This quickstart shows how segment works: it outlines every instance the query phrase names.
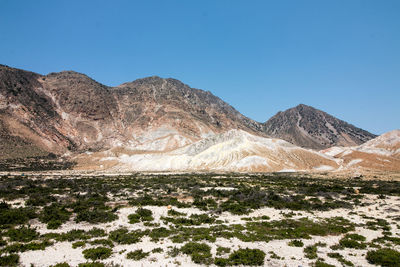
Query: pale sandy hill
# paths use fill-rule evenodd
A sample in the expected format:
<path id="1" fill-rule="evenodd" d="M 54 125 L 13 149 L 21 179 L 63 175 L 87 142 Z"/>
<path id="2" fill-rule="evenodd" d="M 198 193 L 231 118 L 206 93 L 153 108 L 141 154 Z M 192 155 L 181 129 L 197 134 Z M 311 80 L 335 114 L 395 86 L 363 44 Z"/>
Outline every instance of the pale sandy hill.
<path id="1" fill-rule="evenodd" d="M 137 153 L 119 150 L 119 153 L 115 153 L 115 149 L 100 153 L 90 154 L 84 154 L 77 157 L 78 163 L 77 168 L 87 168 L 96 165 L 102 165 L 102 169 L 109 168 L 110 170 L 127 171 L 196 171 L 207 170 L 230 171 L 269 171 L 330 170 L 336 169 L 339 167 L 337 163 L 333 158 L 317 152 L 298 147 L 283 140 L 267 138 L 256 136 L 241 130 L 231 130 L 224 133 L 205 138 L 188 146 L 165 153 Z"/>
<path id="2" fill-rule="evenodd" d="M 334 147 L 321 151 L 322 153 L 336 158 L 342 160 L 342 169 L 366 169 L 371 170 L 394 171 L 400 171 L 400 130 L 393 130 L 393 131 L 386 133 L 371 140 L 359 146 L 349 147 Z"/>

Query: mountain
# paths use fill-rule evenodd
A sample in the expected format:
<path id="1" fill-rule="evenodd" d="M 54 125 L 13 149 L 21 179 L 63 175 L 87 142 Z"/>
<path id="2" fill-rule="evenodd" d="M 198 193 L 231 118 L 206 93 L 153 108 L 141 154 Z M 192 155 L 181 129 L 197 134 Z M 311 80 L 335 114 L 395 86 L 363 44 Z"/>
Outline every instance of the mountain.
<path id="1" fill-rule="evenodd" d="M 0 141 L 2 141 L 2 157 L 8 157 L 12 151 L 24 151 L 23 156 L 40 155 L 47 152 L 61 153 L 106 150 L 116 146 L 143 151 L 169 151 L 190 144 L 206 137 L 233 129 L 240 129 L 263 136 L 263 125 L 245 117 L 228 104 L 209 92 L 192 88 L 175 79 L 164 79 L 156 76 L 141 79 L 115 87 L 108 87 L 97 82 L 85 75 L 71 71 L 66 71 L 44 75 L 0 65 Z"/>
<path id="2" fill-rule="evenodd" d="M 282 139 L 299 146 L 307 148 L 318 149 L 322 149 L 334 146 L 352 146 L 359 145 L 377 136 L 354 126 L 346 122 L 336 118 L 322 111 L 306 105 L 302 104 L 283 112 L 279 112 L 264 124 L 265 131 L 269 136 Z"/>
<path id="3" fill-rule="evenodd" d="M 0 160 L 40 156 L 44 156 L 53 153 L 75 159 L 80 169 L 137 170 L 187 170 L 260 171 L 304 170 L 334 170 L 340 168 L 343 158 L 302 148 L 325 148 L 332 145 L 356 145 L 369 140 L 375 136 L 314 108 L 303 105 L 279 113 L 264 124 L 256 122 L 242 115 L 231 106 L 209 92 L 193 88 L 175 79 L 166 79 L 155 76 L 136 80 L 113 87 L 106 86 L 83 74 L 72 71 L 65 71 L 44 75 L 0 65 Z M 375 141 L 374 146 L 380 149 L 387 143 Z"/>
<path id="4" fill-rule="evenodd" d="M 359 168 L 372 170 L 393 171 L 400 171 L 400 130 L 393 130 L 393 131 L 386 133 L 371 140 L 361 145 L 352 147 L 334 147 L 319 151 L 322 153 L 340 160 L 343 168 L 352 169 L 359 169 Z"/>
<path id="5" fill-rule="evenodd" d="M 301 170 L 306 171 L 324 171 L 337 169 L 339 166 L 335 159 L 318 152 L 301 148 L 280 139 L 274 139 L 256 136 L 242 130 L 231 130 L 226 132 L 207 137 L 190 145 L 172 151 L 160 153 L 153 152 L 139 153 L 125 149 L 113 149 L 101 152 L 81 154 L 75 158 L 78 163 L 77 169 L 117 170 L 122 171 L 237 171 L 250 172 L 273 171 L 297 171 Z"/>

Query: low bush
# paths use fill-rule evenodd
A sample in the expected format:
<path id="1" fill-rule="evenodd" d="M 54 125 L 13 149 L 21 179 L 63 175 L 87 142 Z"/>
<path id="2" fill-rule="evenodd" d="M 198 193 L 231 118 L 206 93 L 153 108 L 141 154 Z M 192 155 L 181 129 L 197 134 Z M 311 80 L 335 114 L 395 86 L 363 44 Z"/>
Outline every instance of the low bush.
<path id="1" fill-rule="evenodd" d="M 13 243 L 13 244 L 6 247 L 1 251 L 11 253 L 23 252 L 31 250 L 44 250 L 45 248 L 53 245 L 53 242 L 47 241 L 49 240 L 45 240 L 41 242 L 32 242 L 24 244 L 22 243 Z"/>
<path id="2" fill-rule="evenodd" d="M 147 257 L 150 253 L 151 252 L 143 252 L 143 250 L 141 249 L 140 249 L 127 253 L 126 258 L 129 259 L 135 260 L 138 261 Z"/>
<path id="3" fill-rule="evenodd" d="M 87 249 L 82 252 L 85 258 L 93 260 L 93 261 L 101 259 L 105 259 L 111 256 L 112 252 L 113 251 L 109 248 L 103 247 L 95 247 L 97 248 L 93 248 Z"/>
<path id="4" fill-rule="evenodd" d="M 134 224 L 140 222 L 144 222 L 153 221 L 154 219 L 152 216 L 152 211 L 148 209 L 140 208 L 138 208 L 136 212 L 132 214 L 128 215 L 129 223 Z"/>
<path id="5" fill-rule="evenodd" d="M 342 262 L 342 265 L 349 266 L 353 266 L 355 265 L 351 262 L 345 259 L 344 258 L 341 254 L 337 253 L 327 253 L 327 255 L 328 257 L 337 259 L 341 264 Z"/>
<path id="6" fill-rule="evenodd" d="M 100 262 L 89 262 L 85 263 L 81 263 L 77 266 L 80 267 L 105 267 L 105 264 L 104 264 Z"/>
<path id="7" fill-rule="evenodd" d="M 39 233 L 34 229 L 23 226 L 20 226 L 22 227 L 11 229 L 10 229 L 6 232 L 6 236 L 8 236 L 9 237 L 11 241 L 24 242 L 28 242 L 36 239 L 39 237 Z"/>
<path id="8" fill-rule="evenodd" d="M 244 265 L 257 266 L 264 265 L 264 259 L 266 254 L 262 251 L 258 249 L 251 249 L 245 248 L 247 249 L 240 249 L 236 251 L 233 252 L 229 257 L 229 264 L 232 265 Z"/>
<path id="9" fill-rule="evenodd" d="M 400 265 L 400 252 L 393 249 L 385 248 L 384 249 L 380 249 L 372 251 L 368 251 L 367 254 L 366 259 L 367 259 L 369 263 L 387 267 L 399 267 Z"/>
<path id="10" fill-rule="evenodd" d="M 366 244 L 361 241 L 365 241 L 366 239 L 365 237 L 357 234 L 346 234 L 339 242 L 339 244 L 341 247 L 358 249 L 362 249 L 366 248 Z"/>
<path id="11" fill-rule="evenodd" d="M 76 249 L 76 248 L 80 247 L 84 247 L 86 246 L 86 242 L 84 241 L 76 241 L 78 242 L 74 242 L 72 245 L 72 248 Z"/>
<path id="12" fill-rule="evenodd" d="M 50 229 L 56 229 L 62 225 L 64 223 L 69 220 L 71 213 L 72 212 L 67 211 L 65 206 L 59 205 L 58 203 L 54 203 L 49 206 L 44 207 L 44 208 L 39 217 L 39 220 L 42 222 L 47 223 L 47 228 Z"/>
<path id="13" fill-rule="evenodd" d="M 315 267 L 334 267 L 336 266 L 323 262 L 322 260 L 318 260 L 312 265 Z"/>
<path id="14" fill-rule="evenodd" d="M 101 245 L 110 247 L 114 247 L 114 245 L 112 241 L 108 239 L 97 239 L 89 242 L 91 243 L 89 244 L 94 245 Z"/>
<path id="15" fill-rule="evenodd" d="M 215 222 L 215 218 L 210 216 L 206 214 L 192 214 L 189 218 L 181 217 L 164 217 L 160 218 L 165 222 L 169 222 L 178 225 L 188 226 L 206 224 L 211 224 Z"/>
<path id="16" fill-rule="evenodd" d="M 155 253 L 162 253 L 163 251 L 163 250 L 160 246 L 159 248 L 155 248 L 150 252 Z"/>
<path id="17" fill-rule="evenodd" d="M 288 245 L 294 247 L 303 247 L 304 245 L 303 241 L 299 240 L 293 240 L 289 242 Z"/>
<path id="18" fill-rule="evenodd" d="M 317 246 L 315 245 L 311 245 L 313 246 L 308 246 L 304 248 L 304 253 L 306 258 L 313 259 L 317 258 Z"/>
<path id="19" fill-rule="evenodd" d="M 221 246 L 217 247 L 217 253 L 215 254 L 220 255 L 221 255 L 229 253 L 231 250 L 229 247 L 219 247 Z"/>
<path id="20" fill-rule="evenodd" d="M 19 208 L 15 209 L 11 208 L 2 208 L 4 209 L 0 209 L 0 224 L 2 227 L 15 225 L 27 223 L 29 219 L 31 219 L 36 218 L 36 214 L 34 209 L 32 208 Z"/>
<path id="21" fill-rule="evenodd" d="M 208 245 L 204 243 L 189 242 L 182 246 L 180 250 L 183 253 L 191 256 L 192 261 L 198 264 L 211 264 L 212 260 L 211 257 L 211 247 Z"/>
<path id="22" fill-rule="evenodd" d="M 9 254 L 11 255 L 4 256 L 0 256 L 0 266 L 18 266 L 19 262 L 19 258 L 20 258 L 18 254 Z"/>
<path id="23" fill-rule="evenodd" d="M 161 239 L 168 237 L 171 233 L 172 231 L 167 229 L 163 227 L 158 227 L 160 228 L 153 228 L 149 234 L 149 236 L 153 242 L 155 241 L 159 241 Z"/>
<path id="24" fill-rule="evenodd" d="M 144 235 L 148 233 L 148 231 L 143 231 L 137 230 L 129 232 L 126 228 L 121 228 L 110 232 L 109 237 L 111 240 L 119 244 L 131 244 L 139 242 Z"/>
<path id="25" fill-rule="evenodd" d="M 230 265 L 230 263 L 229 259 L 223 258 L 218 258 L 218 257 L 214 259 L 214 263 L 217 267 L 218 266 L 224 267 Z"/>
<path id="26" fill-rule="evenodd" d="M 182 213 L 177 211 L 173 209 L 169 209 L 167 214 L 170 216 L 184 216 L 188 215 L 186 213 Z"/>
<path id="27" fill-rule="evenodd" d="M 78 213 L 75 220 L 76 222 L 80 222 L 85 221 L 93 224 L 110 222 L 115 220 L 118 219 L 118 216 L 112 212 L 107 210 L 99 209 L 95 208 L 95 209 L 83 211 Z"/>
<path id="28" fill-rule="evenodd" d="M 49 266 L 51 267 L 70 267 L 70 265 L 66 262 L 62 262 L 64 263 L 58 263 L 54 265 Z"/>

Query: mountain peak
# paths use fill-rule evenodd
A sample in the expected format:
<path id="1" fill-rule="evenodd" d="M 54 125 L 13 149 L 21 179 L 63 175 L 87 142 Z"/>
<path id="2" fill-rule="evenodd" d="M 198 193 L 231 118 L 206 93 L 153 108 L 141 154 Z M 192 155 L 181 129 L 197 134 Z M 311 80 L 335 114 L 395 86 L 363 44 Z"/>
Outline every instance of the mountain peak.
<path id="1" fill-rule="evenodd" d="M 299 146 L 317 149 L 322 149 L 337 145 L 342 146 L 350 146 L 359 145 L 377 136 L 347 123 L 311 106 L 300 104 L 295 107 L 278 113 L 267 121 L 264 125 L 266 133 L 270 136 L 280 138 Z"/>
<path id="2" fill-rule="evenodd" d="M 299 110 L 304 110 L 302 109 L 311 110 L 317 110 L 317 109 L 311 106 L 304 104 L 300 103 L 302 104 L 299 104 L 292 109 Z"/>

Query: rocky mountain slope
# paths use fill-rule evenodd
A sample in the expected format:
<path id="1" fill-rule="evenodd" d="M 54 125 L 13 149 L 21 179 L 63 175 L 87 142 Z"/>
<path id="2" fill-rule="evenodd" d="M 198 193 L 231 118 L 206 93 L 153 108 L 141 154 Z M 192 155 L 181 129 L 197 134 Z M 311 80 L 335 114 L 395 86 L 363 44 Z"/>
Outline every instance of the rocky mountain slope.
<path id="1" fill-rule="evenodd" d="M 336 118 L 322 111 L 306 105 L 302 104 L 283 112 L 279 112 L 265 123 L 265 132 L 270 136 L 283 139 L 291 143 L 305 148 L 320 149 L 336 146 L 353 146 L 361 144 L 375 137 L 375 135 Z"/>
<path id="2" fill-rule="evenodd" d="M 137 80 L 114 87 L 105 86 L 82 74 L 71 71 L 66 71 L 44 75 L 0 65 L 0 159 L 43 156 L 50 152 L 76 159 L 80 169 L 122 170 L 135 171 L 180 171 L 209 170 L 238 171 L 329 170 L 340 169 L 346 159 L 341 156 L 333 155 L 326 151 L 322 153 L 299 147 L 318 148 L 325 148 L 332 145 L 341 146 L 357 145 L 374 137 L 373 135 L 311 107 L 303 105 L 279 113 L 264 124 L 256 122 L 242 115 L 231 106 L 209 92 L 192 88 L 174 79 L 165 79 L 155 76 Z M 390 138 L 385 141 L 373 140 L 365 144 L 366 149 L 386 149 Z M 354 153 L 363 153 L 362 146 L 356 149 L 351 148 Z M 271 138 L 267 135 L 287 140 Z"/>
<path id="3" fill-rule="evenodd" d="M 118 145 L 138 150 L 165 151 L 188 145 L 205 137 L 232 129 L 240 129 L 260 135 L 265 135 L 262 131 L 262 125 L 244 116 L 222 100 L 208 92 L 190 87 L 176 80 L 153 77 L 141 79 L 115 87 L 107 87 L 82 74 L 71 71 L 42 75 L 0 65 L 0 122 L 2 127 L 0 135 L 5 158 L 12 149 L 19 146 L 29 155 L 39 154 L 45 151 L 57 153 L 104 150 Z"/>

